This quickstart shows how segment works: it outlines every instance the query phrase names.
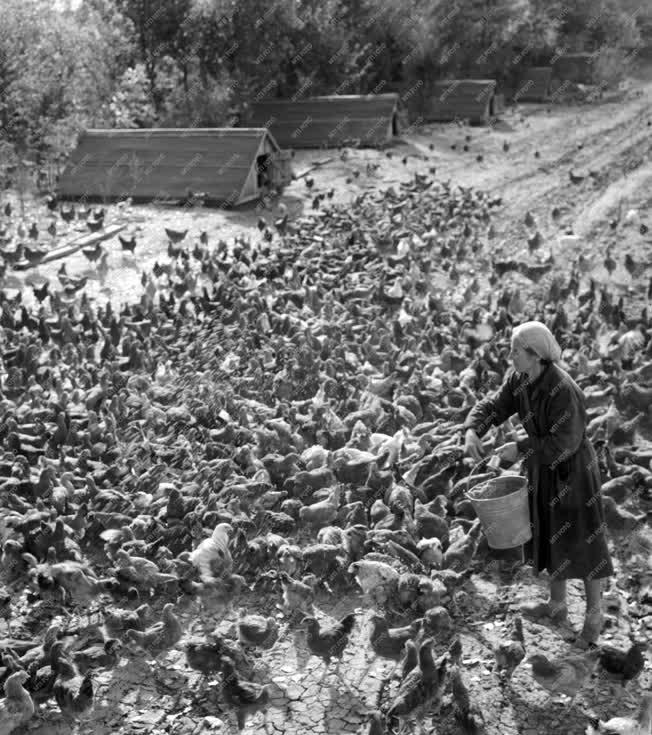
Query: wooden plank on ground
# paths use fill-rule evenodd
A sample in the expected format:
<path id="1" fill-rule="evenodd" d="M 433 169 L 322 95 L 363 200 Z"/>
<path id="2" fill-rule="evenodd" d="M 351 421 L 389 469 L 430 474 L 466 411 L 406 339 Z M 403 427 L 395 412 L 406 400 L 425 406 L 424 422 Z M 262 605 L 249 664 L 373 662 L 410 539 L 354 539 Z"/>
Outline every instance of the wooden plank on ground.
<path id="1" fill-rule="evenodd" d="M 49 262 L 71 254 L 82 248 L 111 238 L 124 229 L 127 225 L 124 224 L 120 225 L 112 225 L 97 233 L 91 233 L 75 239 L 47 253 L 39 262 L 39 264 Z"/>
<path id="2" fill-rule="evenodd" d="M 333 156 L 325 159 L 318 160 L 313 162 L 311 166 L 305 170 L 300 174 L 295 175 L 294 178 L 296 180 L 302 178 L 312 171 L 334 160 Z"/>

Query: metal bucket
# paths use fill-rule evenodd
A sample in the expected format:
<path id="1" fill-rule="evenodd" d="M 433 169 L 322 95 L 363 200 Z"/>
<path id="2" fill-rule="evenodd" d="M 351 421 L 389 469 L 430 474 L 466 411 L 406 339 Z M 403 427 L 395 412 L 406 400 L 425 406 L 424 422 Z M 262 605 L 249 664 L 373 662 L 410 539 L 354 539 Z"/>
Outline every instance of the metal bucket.
<path id="1" fill-rule="evenodd" d="M 529 511 L 527 478 L 516 474 L 504 474 L 472 489 L 467 494 L 481 522 L 489 547 L 496 549 L 506 549 L 519 546 L 530 540 L 532 536 Z"/>

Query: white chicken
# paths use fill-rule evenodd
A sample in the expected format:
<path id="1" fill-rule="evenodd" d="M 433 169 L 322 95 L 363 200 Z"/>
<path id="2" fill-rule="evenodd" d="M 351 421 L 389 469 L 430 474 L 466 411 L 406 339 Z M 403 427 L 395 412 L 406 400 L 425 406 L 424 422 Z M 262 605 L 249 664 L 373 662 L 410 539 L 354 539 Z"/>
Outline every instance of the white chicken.
<path id="1" fill-rule="evenodd" d="M 390 592 L 398 586 L 399 575 L 398 571 L 388 564 L 379 561 L 362 559 L 349 565 L 348 569 L 348 573 L 354 575 L 357 582 L 365 595 L 382 591 Z"/>
<path id="2" fill-rule="evenodd" d="M 207 584 L 214 583 L 217 579 L 226 576 L 232 571 L 233 561 L 228 546 L 232 526 L 227 523 L 219 523 L 209 538 L 204 539 L 190 555 L 190 561 L 199 571 L 201 581 Z"/>

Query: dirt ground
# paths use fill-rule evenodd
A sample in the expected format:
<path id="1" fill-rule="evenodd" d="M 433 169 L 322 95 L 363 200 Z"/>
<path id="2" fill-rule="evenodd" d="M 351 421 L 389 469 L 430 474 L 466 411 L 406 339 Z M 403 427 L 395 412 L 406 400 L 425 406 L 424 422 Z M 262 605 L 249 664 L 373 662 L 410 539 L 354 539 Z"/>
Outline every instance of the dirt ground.
<path id="1" fill-rule="evenodd" d="M 640 235 L 639 223 L 652 224 L 652 72 L 645 70 L 622 91 L 597 103 L 578 105 L 523 105 L 507 111 L 493 127 L 429 125 L 403 133 L 399 141 L 386 150 L 349 150 L 345 161 L 338 151 L 296 152 L 293 165 L 297 174 L 323 158 L 333 159 L 311 173 L 315 185 L 309 190 L 303 177 L 291 183 L 281 198 L 292 217 L 311 214 L 314 194 L 334 188 L 333 202 L 344 204 L 364 191 L 383 188 L 434 170 L 436 178 L 483 189 L 502 198 L 502 206 L 493 210 L 496 258 L 546 259 L 552 251 L 555 262 L 553 273 L 569 275 L 571 261 L 584 255 L 584 279 L 592 277 L 626 299 L 625 307 L 636 315 L 644 305 L 652 255 L 652 234 Z M 511 602 L 544 596 L 543 581 L 533 580 L 526 568 L 507 576 L 496 563 L 474 576 L 473 612 L 462 628 L 465 682 L 484 713 L 488 735 L 579 735 L 586 728 L 588 714 L 605 718 L 633 710 L 640 693 L 652 686 L 650 665 L 629 693 L 607 680 L 597 680 L 580 694 L 567 713 L 560 704 L 547 702 L 547 694 L 533 682 L 525 666 L 517 670 L 511 688 L 501 689 L 490 670 L 492 638 L 500 633 L 502 612 Z M 342 680 L 332 677 L 321 682 L 322 665 L 308 655 L 304 639 L 286 631 L 281 617 L 281 638 L 272 650 L 263 654 L 257 679 L 273 682 L 275 688 L 268 732 L 290 735 L 359 733 L 390 665 L 380 659 L 365 661 L 371 607 L 360 597 L 337 600 L 321 597 L 319 609 L 335 618 L 355 608 L 361 612 L 342 666 Z M 168 733 L 176 735 L 237 732 L 226 714 L 220 712 L 214 687 L 209 685 L 193 704 L 189 698 L 197 688 L 198 674 L 186 668 L 181 648 L 167 657 L 159 675 L 153 676 L 145 661 L 123 661 L 119 668 L 99 680 L 100 691 L 91 717 L 73 730 L 51 711 L 32 732 L 38 735 Z M 68 275 L 89 275 L 88 295 L 103 303 L 109 297 L 114 305 L 139 299 L 141 272 L 168 260 L 164 226 L 189 230 L 193 238 L 206 229 L 211 245 L 239 234 L 258 240 L 257 218 L 279 216 L 277 202 L 272 209 L 255 207 L 230 212 L 133 206 L 127 215 L 132 227 L 138 227 L 136 257 L 122 254 L 117 238 L 108 242 L 109 272 L 101 281 L 81 252 L 66 259 Z M 634 622 L 628 613 L 628 599 L 619 574 L 608 594 L 620 609 L 604 639 L 623 646 Z M 557 629 L 525 622 L 526 647 L 531 651 L 560 654 L 569 647 Z M 486 289 L 487 262 L 468 262 L 452 298 L 459 297 L 474 276 Z M 521 284 L 523 297 L 536 300 L 550 283 L 551 274 L 535 285 L 515 274 L 507 274 L 503 284 Z M 523 222 L 527 210 L 534 216 L 545 244 L 531 257 L 527 245 L 528 229 Z M 579 586 L 572 586 L 570 618 L 578 631 L 585 607 Z M 622 263 L 627 252 L 638 263 L 648 263 L 648 271 L 634 282 Z M 274 612 L 273 599 L 254 597 L 247 601 L 251 611 Z M 610 278 L 602 262 L 609 244 L 619 266 Z M 258 714 L 247 723 L 245 734 L 264 732 L 262 714 Z M 38 275 L 54 280 L 61 261 L 38 268 Z M 440 734 L 458 732 L 434 720 L 425 731 Z M 227 631 L 235 618 L 231 615 L 209 623 Z M 189 630 L 199 624 L 193 609 L 182 615 Z M 24 275 L 15 273 L 8 285 L 23 289 Z M 564 208 L 561 222 L 552 221 L 551 212 L 554 206 Z M 570 183 L 569 170 L 586 176 L 580 184 Z M 119 220 L 114 208 L 108 207 L 107 224 Z M 614 230 L 608 224 L 620 209 L 621 220 Z M 652 616 L 642 623 L 652 635 Z M 367 173 L 367 164 L 379 164 L 375 172 Z M 561 239 L 571 227 L 574 236 Z M 24 288 L 26 301 L 32 289 Z"/>

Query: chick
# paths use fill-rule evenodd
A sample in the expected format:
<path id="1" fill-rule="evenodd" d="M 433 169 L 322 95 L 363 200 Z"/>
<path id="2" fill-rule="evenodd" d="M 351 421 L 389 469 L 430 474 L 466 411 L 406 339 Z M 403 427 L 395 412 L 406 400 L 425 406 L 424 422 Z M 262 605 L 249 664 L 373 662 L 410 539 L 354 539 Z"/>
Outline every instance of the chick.
<path id="1" fill-rule="evenodd" d="M 0 702 L 0 734 L 5 735 L 16 732 L 25 732 L 24 725 L 33 717 L 35 710 L 31 695 L 23 687 L 28 678 L 28 674 L 21 670 L 10 675 L 4 684 L 5 697 Z"/>
<path id="2" fill-rule="evenodd" d="M 501 678 L 501 684 L 509 680 L 515 670 L 525 657 L 524 639 L 522 625 L 522 620 L 519 616 L 515 616 L 513 623 L 513 627 L 509 640 L 502 640 L 498 642 L 494 648 L 494 653 L 496 664 L 496 669 L 499 673 Z"/>
<path id="3" fill-rule="evenodd" d="M 269 701 L 269 687 L 241 679 L 234 665 L 234 661 L 225 655 L 221 660 L 223 676 L 222 683 L 222 693 L 225 700 L 236 712 L 239 731 L 244 728 L 247 716 L 261 710 L 266 711 Z"/>
<path id="4" fill-rule="evenodd" d="M 588 651 L 582 656 L 572 656 L 550 660 L 542 654 L 533 654 L 527 659 L 531 666 L 534 679 L 544 688 L 548 690 L 551 696 L 557 694 L 562 694 L 570 698 L 569 707 L 596 667 L 600 656 L 600 650 L 596 648 Z"/>

